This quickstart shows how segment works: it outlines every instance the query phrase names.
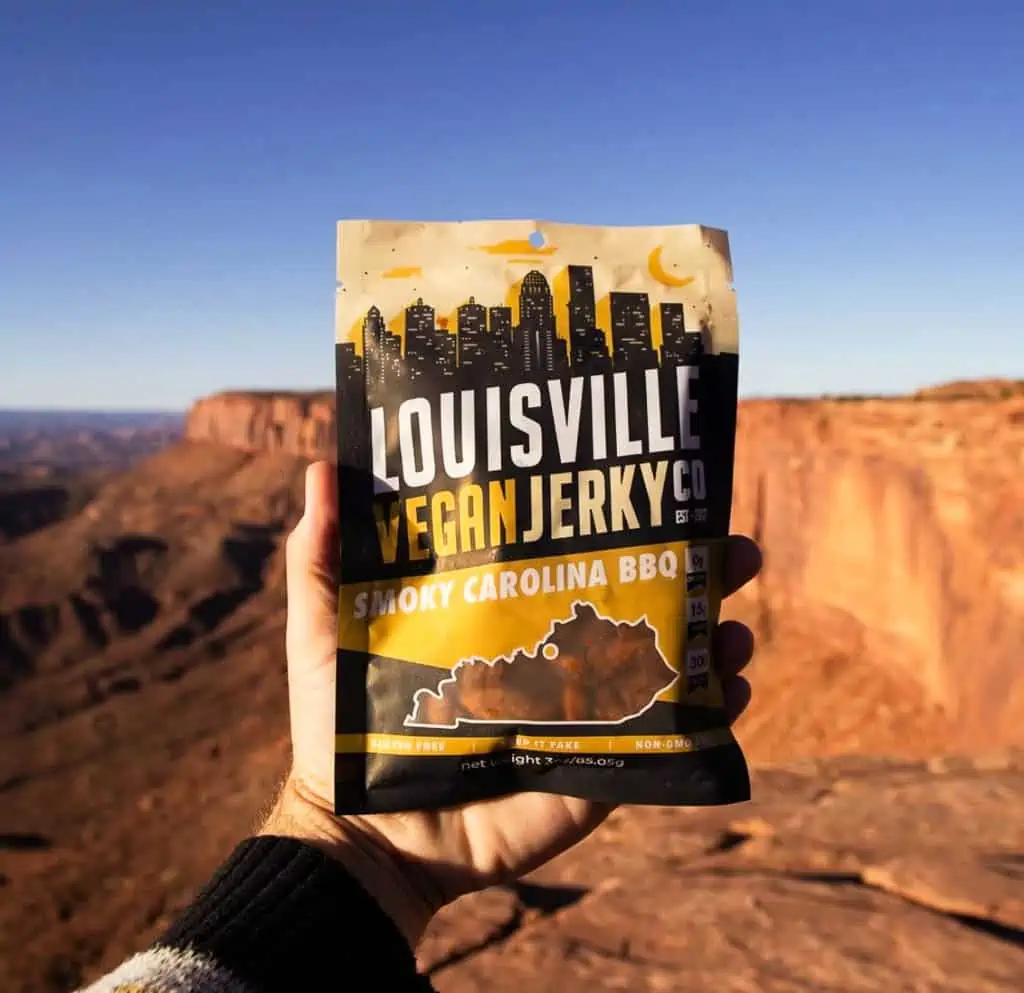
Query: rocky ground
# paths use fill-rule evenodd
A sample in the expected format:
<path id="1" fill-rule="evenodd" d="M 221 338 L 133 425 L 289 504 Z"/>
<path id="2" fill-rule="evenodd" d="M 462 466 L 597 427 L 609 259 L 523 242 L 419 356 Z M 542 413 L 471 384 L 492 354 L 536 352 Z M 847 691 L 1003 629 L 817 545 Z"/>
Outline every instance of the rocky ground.
<path id="1" fill-rule="evenodd" d="M 592 838 L 521 883 L 467 897 L 438 914 L 419 950 L 420 965 L 442 993 L 513 990 L 789 991 L 824 990 L 1008 991 L 1018 989 L 1024 958 L 1024 752 L 1008 750 L 968 760 L 949 756 L 918 763 L 881 758 L 831 758 L 757 770 L 751 804 L 710 810 L 621 808 Z M 0 912 L 0 958 L 9 968 L 6 991 L 63 991 L 100 973 L 159 933 L 231 845 L 254 823 L 287 759 L 284 740 L 267 729 L 281 719 L 247 713 L 225 727 L 214 715 L 242 690 L 265 709 L 274 693 L 229 681 L 223 694 L 199 707 L 189 736 L 150 731 L 145 720 L 126 721 L 104 750 L 56 762 L 42 775 L 79 786 L 54 813 L 51 835 L 12 831 L 9 817 L 0 844 L 0 877 L 5 891 Z M 82 803 L 81 790 L 88 790 L 94 813 L 84 825 L 67 815 Z M 141 746 L 155 759 L 144 770 L 130 757 Z"/>
<path id="2" fill-rule="evenodd" d="M 882 759 L 830 759 L 759 771 L 752 804 L 703 812 L 650 808 L 620 809 L 596 835 L 520 886 L 471 896 L 439 914 L 420 951 L 420 961 L 442 993 L 478 990 L 651 991 L 769 993 L 809 990 L 1009 991 L 1019 989 L 1024 970 L 1024 753 L 1004 753 L 970 761 L 943 758 L 920 764 Z"/>
<path id="3" fill-rule="evenodd" d="M 984 390 L 959 383 L 955 389 L 906 399 L 748 402 L 740 411 L 734 529 L 755 536 L 766 553 L 762 577 L 724 608 L 755 630 L 754 703 L 736 730 L 757 770 L 753 804 L 714 811 L 620 810 L 593 838 L 524 884 L 468 898 L 439 915 L 420 952 L 439 989 L 684 990 L 1010 990 L 1024 973 L 1024 752 L 1024 685 L 1016 677 L 1024 635 L 1024 531 L 1021 524 L 1024 391 L 1004 384 Z M 65 497 L 36 480 L 0 483 L 0 599 L 0 988 L 6 993 L 61 993 L 102 972 L 158 933 L 260 814 L 287 763 L 283 646 L 283 541 L 300 511 L 304 460 L 331 454 L 330 396 L 238 394 L 203 401 L 188 419 L 188 437 L 123 471 L 69 478 Z M 51 503 L 23 496 L 45 488 Z"/>

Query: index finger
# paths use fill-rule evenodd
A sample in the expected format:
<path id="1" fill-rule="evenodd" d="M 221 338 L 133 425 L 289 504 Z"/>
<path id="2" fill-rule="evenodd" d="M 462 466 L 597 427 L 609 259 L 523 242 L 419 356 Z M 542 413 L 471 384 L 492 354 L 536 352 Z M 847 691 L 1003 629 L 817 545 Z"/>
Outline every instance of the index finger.
<path id="1" fill-rule="evenodd" d="M 723 598 L 732 595 L 757 576 L 761 569 L 763 561 L 759 547 L 754 541 L 744 535 L 730 535 L 725 541 L 723 570 L 722 591 Z"/>

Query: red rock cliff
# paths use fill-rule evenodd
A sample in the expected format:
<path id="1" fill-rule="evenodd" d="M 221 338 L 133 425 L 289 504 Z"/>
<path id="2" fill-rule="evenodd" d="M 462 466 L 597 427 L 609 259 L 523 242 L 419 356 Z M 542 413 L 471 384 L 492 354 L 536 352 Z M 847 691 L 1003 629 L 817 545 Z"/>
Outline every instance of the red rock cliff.
<path id="1" fill-rule="evenodd" d="M 911 685 L 945 718 L 928 733 L 950 735 L 950 748 L 1024 738 L 1024 680 L 1014 680 L 1024 647 L 1024 393 L 1017 384 L 961 384 L 900 399 L 748 401 L 740 405 L 732 530 L 755 536 L 766 553 L 762 578 L 745 592 L 748 623 L 752 619 L 764 649 L 759 656 L 765 689 L 759 713 L 762 726 L 750 729 L 767 753 L 783 746 L 781 735 L 802 710 L 814 717 L 801 695 L 827 683 L 839 698 L 823 704 L 819 723 L 804 733 L 836 748 L 865 746 L 875 720 L 899 723 L 900 684 Z M 198 402 L 188 417 L 187 436 L 255 451 L 269 449 L 311 458 L 334 457 L 333 394 L 301 394 L 224 393 Z M 851 727 L 846 737 L 833 716 L 838 709 Z M 790 693 L 775 706 L 765 705 L 773 693 Z M 823 659 L 833 665 L 833 675 L 818 672 Z M 788 640 L 776 638 L 783 627 L 797 633 Z"/>
<path id="2" fill-rule="evenodd" d="M 1023 737 L 1024 687 L 1018 678 L 1024 640 L 1024 392 L 1003 391 L 993 397 L 964 395 L 944 400 L 938 392 L 907 399 L 743 403 L 739 414 L 733 529 L 756 537 L 765 551 L 765 569 L 750 594 L 759 599 L 763 633 L 770 637 L 773 619 L 800 620 L 802 630 L 819 641 L 830 633 L 843 659 L 871 660 L 884 670 L 891 686 L 874 696 L 880 709 L 892 704 L 893 684 L 913 680 L 950 719 L 950 748 Z M 798 685 L 813 673 L 786 669 L 786 658 L 778 658 L 777 675 Z M 872 699 L 870 670 L 849 695 Z M 840 725 L 845 707 L 837 701 L 830 719 Z"/>
<path id="3" fill-rule="evenodd" d="M 271 451 L 288 453 L 307 458 L 333 458 L 335 449 L 334 395 L 331 391 L 313 392 L 224 392 L 201 399 L 190 410 L 186 425 L 186 436 L 193 440 L 216 442 L 247 451 Z"/>

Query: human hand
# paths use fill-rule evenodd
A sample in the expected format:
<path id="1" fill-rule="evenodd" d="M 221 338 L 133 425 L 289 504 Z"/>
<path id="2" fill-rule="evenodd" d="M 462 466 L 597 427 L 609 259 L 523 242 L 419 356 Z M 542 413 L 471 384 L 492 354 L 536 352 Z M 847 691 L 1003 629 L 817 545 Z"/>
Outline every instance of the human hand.
<path id="1" fill-rule="evenodd" d="M 328 462 L 316 462 L 307 469 L 304 514 L 287 541 L 287 618 L 286 643 L 293 766 L 261 833 L 294 837 L 317 846 L 344 865 L 394 920 L 414 948 L 436 910 L 462 894 L 523 876 L 580 841 L 607 817 L 612 807 L 579 799 L 539 793 L 522 793 L 443 810 L 335 816 L 333 771 L 337 601 L 338 513 L 335 469 Z M 739 674 L 753 654 L 753 637 L 745 625 L 724 621 L 715 631 L 715 657 L 730 720 L 735 720 L 750 701 L 750 687 Z M 762 562 L 756 545 L 746 538 L 732 537 L 727 547 L 723 596 L 729 596 L 756 576 Z"/>

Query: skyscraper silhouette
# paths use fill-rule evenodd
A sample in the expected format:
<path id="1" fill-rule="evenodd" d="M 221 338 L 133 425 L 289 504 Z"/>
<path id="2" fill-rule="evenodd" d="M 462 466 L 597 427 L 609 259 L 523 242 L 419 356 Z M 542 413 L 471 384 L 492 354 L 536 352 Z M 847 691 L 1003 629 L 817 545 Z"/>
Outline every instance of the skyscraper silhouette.
<path id="1" fill-rule="evenodd" d="M 489 310 L 489 323 L 490 333 L 495 336 L 500 336 L 510 347 L 512 343 L 512 308 L 507 306 L 492 306 Z"/>
<path id="2" fill-rule="evenodd" d="M 679 303 L 660 303 L 660 309 L 662 336 L 662 347 L 664 351 L 671 353 L 681 347 L 683 336 L 685 332 L 684 311 L 683 305 Z"/>
<path id="3" fill-rule="evenodd" d="M 404 366 L 401 353 L 402 339 L 388 329 L 379 309 L 374 305 L 368 311 L 362 328 L 364 367 L 368 392 L 379 389 L 390 383 L 398 381 L 403 375 Z"/>
<path id="4" fill-rule="evenodd" d="M 435 313 L 434 308 L 424 303 L 422 297 L 405 309 L 405 362 L 409 381 L 414 382 L 431 373 L 436 364 L 434 336 L 435 330 Z"/>
<path id="5" fill-rule="evenodd" d="M 679 303 L 661 303 L 660 310 L 662 333 L 661 359 L 663 364 L 693 364 L 699 361 L 704 352 L 701 332 L 687 332 L 685 326 L 683 305 Z"/>
<path id="6" fill-rule="evenodd" d="M 492 306 L 489 310 L 489 334 L 487 339 L 488 361 L 492 379 L 499 379 L 511 373 L 515 367 L 513 351 L 512 308 L 507 306 Z"/>
<path id="7" fill-rule="evenodd" d="M 531 270 L 523 279 L 520 290 L 517 353 L 522 356 L 523 371 L 527 373 L 540 372 L 553 373 L 557 370 L 555 320 L 551 290 L 546 278 L 538 270 Z"/>
<path id="8" fill-rule="evenodd" d="M 338 388 L 342 390 L 346 395 L 356 395 L 364 385 L 362 357 L 356 353 L 355 342 L 344 342 L 338 344 L 336 351 L 336 376 Z"/>
<path id="9" fill-rule="evenodd" d="M 342 342 L 336 346 L 336 390 L 339 410 L 358 411 L 366 405 L 367 385 L 364 373 L 363 356 L 357 354 L 355 342 Z M 351 426 L 336 436 L 339 460 L 343 465 L 354 466 L 362 465 L 368 453 L 368 443 L 362 431 Z"/>
<path id="10" fill-rule="evenodd" d="M 554 374 L 559 375 L 568 370 L 569 366 L 567 341 L 556 334 L 553 341 L 553 369 L 551 370 Z"/>
<path id="11" fill-rule="evenodd" d="M 380 387 L 384 380 L 384 344 L 385 322 L 378 307 L 374 306 L 368 310 L 362 326 L 362 342 L 366 383 L 368 389 L 374 389 Z"/>
<path id="12" fill-rule="evenodd" d="M 383 336 L 383 349 L 381 358 L 383 371 L 383 383 L 387 385 L 394 384 L 404 378 L 405 368 L 402 357 L 402 337 L 392 332 L 385 326 Z"/>
<path id="13" fill-rule="evenodd" d="M 567 271 L 569 286 L 569 339 L 573 366 L 582 365 L 586 357 L 586 332 L 596 326 L 596 307 L 593 280 L 593 271 L 591 267 L 569 265 Z"/>
<path id="14" fill-rule="evenodd" d="M 457 344 L 456 335 L 443 328 L 436 328 L 434 334 L 434 343 L 436 358 L 436 366 L 443 378 L 454 378 L 457 370 Z"/>
<path id="15" fill-rule="evenodd" d="M 657 356 L 652 347 L 650 310 L 649 299 L 646 293 L 617 291 L 610 294 L 614 364 L 616 369 L 653 367 L 657 365 Z"/>
<path id="16" fill-rule="evenodd" d="M 568 290 L 564 336 L 559 335 L 551 286 L 542 272 L 531 269 L 519 284 L 519 320 L 513 327 L 511 307 L 504 305 L 485 306 L 472 297 L 456 309 L 455 329 L 448 331 L 446 320 L 437 321 L 434 307 L 419 298 L 404 310 L 404 336 L 392 333 L 378 307 L 370 307 L 361 323 L 362 357 L 356 353 L 354 341 L 338 352 L 340 377 L 360 376 L 370 399 L 381 390 L 404 383 L 421 390 L 433 382 L 460 377 L 468 386 L 502 381 L 509 376 L 559 376 L 569 371 L 600 375 L 616 369 L 643 369 L 665 364 L 695 364 L 703 357 L 710 332 L 702 321 L 701 331 L 687 332 L 683 304 L 676 302 L 660 303 L 661 353 L 653 348 L 651 304 L 645 292 L 613 291 L 609 296 L 611 328 L 599 328 L 592 267 L 567 266 Z"/>
<path id="17" fill-rule="evenodd" d="M 609 355 L 605 334 L 597 325 L 596 308 L 592 268 L 587 266 L 568 266 L 569 294 L 568 313 L 570 361 L 572 368 L 596 372 L 607 371 L 610 367 Z"/>
<path id="18" fill-rule="evenodd" d="M 457 325 L 458 339 L 457 364 L 459 369 L 467 379 L 485 374 L 488 366 L 486 334 L 487 311 L 485 307 L 476 303 L 475 298 L 471 296 L 468 302 L 457 309 Z"/>

